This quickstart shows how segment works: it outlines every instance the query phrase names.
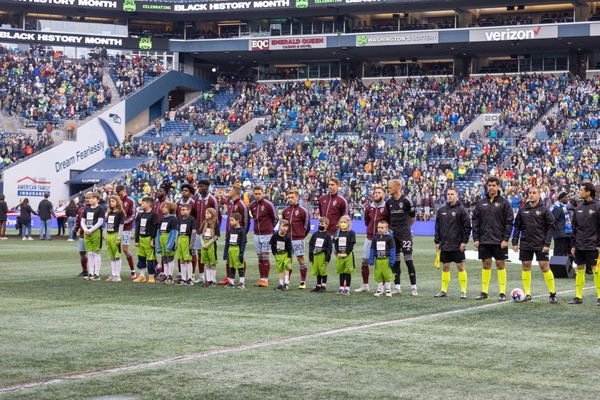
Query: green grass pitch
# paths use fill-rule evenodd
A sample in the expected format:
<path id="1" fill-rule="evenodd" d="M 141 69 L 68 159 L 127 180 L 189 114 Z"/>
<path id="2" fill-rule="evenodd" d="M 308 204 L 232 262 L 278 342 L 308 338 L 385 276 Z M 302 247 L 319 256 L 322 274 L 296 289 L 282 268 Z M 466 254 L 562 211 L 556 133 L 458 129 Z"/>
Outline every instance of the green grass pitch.
<path id="1" fill-rule="evenodd" d="M 600 307 L 595 307 L 595 290 L 586 289 L 582 306 L 570 306 L 565 303 L 573 296 L 574 280 L 557 280 L 557 291 L 570 291 L 559 296 L 559 305 L 548 305 L 544 280 L 538 269 L 533 272 L 533 295 L 544 295 L 527 304 L 510 303 L 402 323 L 322 336 L 259 348 L 224 353 L 137 370 L 51 384 L 0 394 L 1 399 L 87 399 L 95 397 L 149 399 L 416 399 L 598 399 L 600 391 Z M 297 263 L 294 267 L 292 291 L 284 292 L 251 287 L 257 276 L 256 258 L 251 244 L 247 252 L 249 282 L 247 290 L 130 283 L 125 261 L 122 283 L 88 282 L 76 277 L 79 267 L 76 243 L 9 240 L 0 243 L 0 388 L 43 379 L 55 375 L 104 370 L 112 367 L 261 342 L 350 326 L 412 317 L 453 310 L 463 310 L 483 304 L 473 299 L 480 290 L 480 263 L 468 260 L 469 300 L 460 300 L 455 269 L 452 274 L 448 299 L 435 299 L 431 296 L 440 288 L 439 271 L 433 267 L 434 251 L 431 237 L 417 237 L 414 244 L 420 297 L 408 295 L 406 268 L 402 267 L 403 294 L 390 299 L 359 293 L 346 297 L 334 295 L 338 280 L 331 262 L 328 293 L 318 294 L 296 289 L 299 276 Z M 508 289 L 521 286 L 519 265 L 510 263 Z M 489 294 L 496 299 L 497 279 L 494 271 Z M 111 270 L 105 253 L 102 270 L 104 277 Z M 360 270 L 353 277 L 353 290 L 361 283 Z M 272 267 L 271 286 L 277 281 Z M 225 276 L 221 262 L 218 278 Z M 356 249 L 363 249 L 361 236 Z M 587 286 L 592 286 L 592 279 L 587 275 Z"/>

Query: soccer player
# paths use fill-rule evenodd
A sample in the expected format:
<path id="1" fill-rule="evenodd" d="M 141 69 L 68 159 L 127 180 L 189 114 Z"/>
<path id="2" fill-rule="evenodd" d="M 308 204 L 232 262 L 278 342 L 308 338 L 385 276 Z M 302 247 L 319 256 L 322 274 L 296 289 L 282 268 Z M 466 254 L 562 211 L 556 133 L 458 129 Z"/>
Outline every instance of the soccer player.
<path id="1" fill-rule="evenodd" d="M 496 177 L 489 177 L 486 182 L 487 192 L 486 196 L 478 201 L 472 215 L 472 229 L 474 245 L 478 250 L 479 259 L 482 260 L 482 289 L 476 300 L 488 299 L 488 293 L 491 276 L 492 258 L 496 259 L 496 264 L 499 286 L 499 301 L 506 301 L 506 288 L 507 274 L 505 268 L 505 261 L 508 257 L 508 241 L 512 232 L 513 224 L 513 211 L 509 201 L 500 195 L 500 180 Z"/>
<path id="2" fill-rule="evenodd" d="M 528 201 L 524 206 L 520 208 L 515 219 L 512 243 L 514 252 L 519 252 L 519 258 L 522 262 L 522 277 L 523 287 L 525 294 L 523 301 L 531 301 L 531 267 L 534 254 L 543 273 L 550 294 L 549 299 L 550 303 L 554 304 L 558 303 L 554 286 L 554 277 L 549 265 L 549 254 L 550 246 L 554 229 L 554 219 L 551 212 L 542 204 L 540 192 L 539 188 L 533 186 L 528 189 Z"/>
<path id="3" fill-rule="evenodd" d="M 179 263 L 180 261 L 182 278 L 178 284 L 183 285 L 193 285 L 192 252 L 193 245 L 196 238 L 196 222 L 195 217 L 191 216 L 192 208 L 191 204 L 181 204 L 179 208 L 180 217 L 178 219 L 179 234 L 177 240 L 176 253 Z"/>
<path id="4" fill-rule="evenodd" d="M 162 263 L 164 266 L 164 274 L 161 282 L 169 284 L 173 283 L 174 264 L 175 252 L 177 241 L 177 236 L 178 222 L 175 214 L 177 207 L 175 203 L 169 202 L 165 202 L 160 206 L 164 217 L 160 221 L 155 242 L 156 244 L 156 255 L 160 254 L 162 259 Z"/>
<path id="5" fill-rule="evenodd" d="M 193 186 L 187 183 L 183 183 L 180 187 L 182 197 L 177 203 L 177 207 L 176 216 L 178 220 L 182 218 L 181 209 L 182 205 L 189 205 L 191 208 L 191 212 L 187 215 L 191 215 L 195 219 L 195 202 L 192 196 L 195 194 L 195 190 Z M 193 254 L 191 256 L 192 274 L 189 278 L 193 278 L 197 261 L 195 251 L 192 250 Z M 181 261 L 178 257 L 178 273 L 176 281 L 177 284 L 181 284 L 182 276 Z M 192 246 L 194 245 L 192 241 Z"/>
<path id="6" fill-rule="evenodd" d="M 294 253 L 300 266 L 300 280 L 299 289 L 306 289 L 306 283 L 307 267 L 305 257 L 305 239 L 310 231 L 310 216 L 307 210 L 299 204 L 299 192 L 294 189 L 288 191 L 288 201 L 289 205 L 282 211 L 282 217 L 290 223 L 290 236 L 292 243 Z M 291 278 L 291 269 L 290 271 L 290 280 Z"/>
<path id="7" fill-rule="evenodd" d="M 293 250 L 292 242 L 288 234 L 288 230 L 290 226 L 289 221 L 284 219 L 279 222 L 279 231 L 272 234 L 270 241 L 270 247 L 276 261 L 276 267 L 278 275 L 279 284 L 274 290 L 288 290 L 289 288 L 291 265 Z"/>
<path id="8" fill-rule="evenodd" d="M 336 234 L 333 241 L 336 254 L 336 271 L 339 275 L 340 282 L 340 286 L 337 292 L 338 295 L 350 296 L 351 275 L 355 272 L 355 263 L 353 251 L 354 246 L 356 243 L 356 237 L 355 232 L 351 230 L 351 218 L 347 215 L 343 215 L 339 221 L 339 230 Z"/>
<path id="9" fill-rule="evenodd" d="M 99 205 L 100 195 L 96 191 L 90 194 L 89 204 L 84 211 L 80 225 L 84 235 L 84 243 L 88 261 L 87 262 L 89 273 L 87 280 L 100 280 L 101 257 L 102 237 L 102 227 L 104 223 L 104 210 Z"/>
<path id="10" fill-rule="evenodd" d="M 73 232 L 74 237 L 76 237 L 79 231 L 78 248 L 80 256 L 80 263 L 82 268 L 82 272 L 77 276 L 81 277 L 88 278 L 87 257 L 87 253 L 85 249 L 84 232 L 81 228 L 81 223 L 83 216 L 85 210 L 89 204 L 89 200 L 91 197 L 91 192 L 86 193 L 84 202 L 78 210 L 74 225 Z"/>
<path id="11" fill-rule="evenodd" d="M 130 252 L 131 234 L 133 227 L 133 223 L 135 220 L 137 212 L 135 203 L 132 199 L 128 197 L 126 189 L 123 185 L 117 185 L 115 190 L 123 205 L 123 211 L 125 215 L 123 234 L 121 245 L 122 250 L 127 260 L 130 270 L 130 277 L 133 281 L 136 277 L 134 262 L 132 254 Z"/>
<path id="12" fill-rule="evenodd" d="M 570 198 L 569 194 L 565 192 L 561 192 L 558 196 L 557 200 L 552 207 L 551 212 L 554 218 L 554 255 L 559 256 L 570 256 L 572 229 L 572 223 L 574 211 L 573 207 L 570 203 Z"/>
<path id="13" fill-rule="evenodd" d="M 153 211 L 157 214 L 157 218 L 159 222 L 163 220 L 163 212 L 162 205 L 167 201 L 167 197 L 170 189 L 170 184 L 167 182 L 163 182 L 159 187 L 156 194 L 156 198 L 153 205 Z M 161 281 L 164 281 L 165 276 L 164 274 L 165 266 L 162 262 L 163 258 L 161 258 L 160 262 L 157 262 L 157 268 Z M 156 248 L 158 248 L 159 244 L 155 242 Z"/>
<path id="14" fill-rule="evenodd" d="M 373 194 L 373 202 L 366 206 L 364 213 L 364 221 L 366 228 L 366 238 L 363 245 L 362 264 L 361 271 L 363 283 L 355 292 L 369 292 L 370 290 L 368 282 L 369 278 L 369 263 L 371 243 L 374 236 L 377 232 L 379 222 L 388 218 L 385 200 L 386 193 L 382 187 L 376 187 Z"/>
<path id="15" fill-rule="evenodd" d="M 202 179 L 198 181 L 198 191 L 195 200 L 195 210 L 196 224 L 198 228 L 202 227 L 206 214 L 206 210 L 210 208 L 216 210 L 217 216 L 216 222 L 220 230 L 222 218 L 221 210 L 218 202 L 215 196 L 209 193 L 210 183 L 207 179 Z M 201 283 L 208 278 L 205 276 L 205 264 L 200 261 L 198 265 L 198 279 L 193 283 Z M 199 254 L 202 259 L 201 250 L 201 242 L 197 240 L 195 244 L 196 260 Z M 194 264 L 194 257 L 191 262 Z M 215 273 L 215 283 L 216 281 L 216 271 Z"/>
<path id="16" fill-rule="evenodd" d="M 224 254 L 224 260 L 226 260 L 229 266 L 229 270 L 228 283 L 224 286 L 228 288 L 233 288 L 235 283 L 235 275 L 237 269 L 240 279 L 240 280 L 236 288 L 245 289 L 245 277 L 244 256 L 247 240 L 246 234 L 247 234 L 246 228 L 242 224 L 243 216 L 237 212 L 232 215 L 228 216 L 229 224 L 229 228 L 226 236 Z"/>
<path id="17" fill-rule="evenodd" d="M 119 196 L 111 196 L 109 200 L 109 208 L 106 214 L 106 233 L 106 241 L 111 267 L 111 275 L 105 280 L 115 282 L 121 282 L 121 267 L 122 263 L 121 254 L 121 246 L 124 229 L 125 214 L 123 210 L 123 205 Z"/>
<path id="18" fill-rule="evenodd" d="M 388 186 L 390 197 L 386 202 L 386 207 L 388 222 L 394 236 L 396 251 L 395 255 L 396 259 L 393 267 L 395 288 L 391 293 L 400 295 L 401 291 L 400 279 L 401 269 L 400 253 L 402 253 L 409 275 L 411 286 L 411 296 L 418 296 L 416 281 L 416 272 L 412 256 L 413 249 L 411 227 L 415 221 L 416 215 L 414 205 L 410 199 L 402 194 L 402 181 L 397 179 L 393 179 L 388 182 Z"/>
<path id="19" fill-rule="evenodd" d="M 451 263 L 455 262 L 458 272 L 458 279 L 461 290 L 460 299 L 467 299 L 467 274 L 464 263 L 465 257 L 465 251 L 471 232 L 471 223 L 470 218 L 467 212 L 458 200 L 458 191 L 452 187 L 447 190 L 447 204 L 439 209 L 435 221 L 435 234 L 434 239 L 436 250 L 440 252 L 440 261 L 442 264 L 442 281 L 441 290 L 433 297 L 447 297 L 447 293 L 450 280 Z"/>
<path id="20" fill-rule="evenodd" d="M 322 292 L 326 291 L 327 279 L 327 265 L 331 258 L 332 246 L 332 241 L 331 236 L 327 230 L 329 225 L 329 220 L 325 217 L 321 217 L 319 220 L 319 224 L 318 231 L 312 234 L 309 244 L 309 260 L 312 264 L 311 269 L 311 274 L 317 277 L 317 281 L 316 286 L 311 289 L 311 292 Z"/>
<path id="21" fill-rule="evenodd" d="M 395 279 L 395 275 L 392 269 L 396 261 L 396 253 L 395 240 L 392 234 L 388 233 L 389 225 L 387 221 L 383 220 L 377 224 L 377 233 L 373 238 L 370 250 L 369 265 L 374 266 L 374 278 L 378 285 L 377 290 L 373 296 L 379 297 L 383 294 L 384 286 L 386 293 L 386 297 L 392 297 L 391 282 Z"/>
<path id="22" fill-rule="evenodd" d="M 158 227 L 158 218 L 156 212 L 153 211 L 153 199 L 145 196 L 142 200 L 142 212 L 137 215 L 135 225 L 135 246 L 137 247 L 138 265 L 139 275 L 133 282 L 146 282 L 145 274 L 148 269 L 148 283 L 155 283 L 155 276 L 156 272 L 155 267 L 156 263 L 155 250 L 155 244 L 154 240 Z"/>
<path id="23" fill-rule="evenodd" d="M 206 278 L 203 284 L 203 287 L 208 287 L 216 285 L 217 245 L 217 241 L 220 234 L 220 224 L 217 215 L 217 211 L 213 208 L 208 208 L 205 212 L 205 217 L 203 222 L 199 229 L 201 245 L 201 255 L 200 262 L 206 266 Z"/>
<path id="24" fill-rule="evenodd" d="M 330 177 L 328 181 L 329 193 L 321 196 L 318 200 L 319 208 L 319 215 L 328 219 L 329 223 L 327 231 L 332 238 L 339 228 L 338 224 L 341 217 L 345 215 L 349 215 L 349 206 L 347 200 L 338 193 L 340 186 L 340 180 L 335 177 Z"/>
<path id="25" fill-rule="evenodd" d="M 247 235 L 249 228 L 249 216 L 248 209 L 241 197 L 242 195 L 242 187 L 234 185 L 230 188 L 229 197 L 229 201 L 227 205 L 226 235 L 231 227 L 231 219 L 233 214 L 239 214 L 241 217 L 240 221 L 240 226 L 244 229 Z M 229 271 L 230 265 L 226 264 L 227 277 L 232 274 L 235 275 L 235 271 Z M 228 277 L 217 283 L 220 285 L 225 285 L 229 283 L 229 278 Z"/>
<path id="26" fill-rule="evenodd" d="M 258 264 L 260 279 L 254 286 L 259 287 L 268 287 L 268 280 L 270 269 L 270 265 L 269 254 L 271 250 L 270 245 L 270 240 L 278 220 L 277 213 L 274 204 L 270 201 L 264 198 L 264 190 L 262 186 L 255 186 L 253 190 L 254 200 L 248 207 L 251 214 L 254 219 L 254 245 L 258 260 Z"/>
<path id="27" fill-rule="evenodd" d="M 568 304 L 582 304 L 583 289 L 585 282 L 585 274 L 586 264 L 590 264 L 594 265 L 594 281 L 597 293 L 597 305 L 600 306 L 600 270 L 597 263 L 600 247 L 600 203 L 595 200 L 596 191 L 594 186 L 591 182 L 586 182 L 580 186 L 578 194 L 582 201 L 575 210 L 573 221 L 573 232 L 571 244 L 571 252 L 575 259 L 575 264 L 577 265 L 576 278 L 576 295 Z"/>

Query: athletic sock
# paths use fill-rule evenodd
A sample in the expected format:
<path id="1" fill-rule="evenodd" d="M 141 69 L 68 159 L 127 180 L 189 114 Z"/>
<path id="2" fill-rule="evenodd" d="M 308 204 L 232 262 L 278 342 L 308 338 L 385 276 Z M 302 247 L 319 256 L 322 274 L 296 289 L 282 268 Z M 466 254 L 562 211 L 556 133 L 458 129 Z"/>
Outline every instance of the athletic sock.
<path id="1" fill-rule="evenodd" d="M 187 268 L 185 263 L 183 263 L 181 267 L 181 277 L 182 281 L 187 281 L 188 278 L 187 273 Z"/>
<path id="2" fill-rule="evenodd" d="M 239 280 L 241 284 L 245 284 L 245 276 L 243 276 L 239 278 Z"/>
<path id="3" fill-rule="evenodd" d="M 391 289 L 391 282 L 385 282 L 385 289 L 386 291 L 390 291 Z"/>
<path id="4" fill-rule="evenodd" d="M 447 293 L 450 280 L 451 280 L 451 275 L 450 271 L 442 271 L 441 274 L 442 278 L 441 290 L 442 292 Z"/>
<path id="5" fill-rule="evenodd" d="M 397 291 L 401 291 L 401 285 L 399 284 L 395 284 L 395 288 Z M 390 283 L 390 288 L 391 286 L 391 281 Z"/>
<path id="6" fill-rule="evenodd" d="M 85 255 L 80 255 L 80 263 L 82 268 L 82 272 L 86 274 L 87 274 L 88 271 L 87 266 L 88 265 L 87 261 L 87 254 Z"/>
<path id="7" fill-rule="evenodd" d="M 550 293 L 555 293 L 555 286 L 554 275 L 551 269 L 549 269 L 545 272 L 543 272 L 543 275 Z"/>
<path id="8" fill-rule="evenodd" d="M 491 278 L 491 269 L 482 269 L 482 287 L 481 291 L 487 294 L 489 290 L 489 285 Z"/>
<path id="9" fill-rule="evenodd" d="M 497 272 L 499 287 L 499 293 L 503 293 L 504 294 L 506 293 L 507 275 L 506 269 L 498 269 Z"/>
<path id="10" fill-rule="evenodd" d="M 126 254 L 126 258 L 131 272 L 135 272 L 135 270 L 133 256 L 129 253 L 130 254 Z"/>
<path id="11" fill-rule="evenodd" d="M 284 284 L 284 279 L 279 279 L 279 284 L 282 285 Z"/>
<path id="12" fill-rule="evenodd" d="M 115 276 L 115 259 L 110 259 L 111 272 L 111 276 Z"/>
<path id="13" fill-rule="evenodd" d="M 122 266 L 122 260 L 121 258 L 117 258 L 115 262 L 115 275 L 118 277 L 120 277 Z"/>
<path id="14" fill-rule="evenodd" d="M 95 275 L 100 276 L 101 262 L 101 254 L 98 253 L 94 253 L 95 263 Z"/>
<path id="15" fill-rule="evenodd" d="M 145 269 L 140 269 L 139 271 L 139 275 L 143 277 L 145 277 Z"/>
<path id="16" fill-rule="evenodd" d="M 189 280 L 193 278 L 193 265 L 190 261 L 186 262 L 187 278 L 187 280 Z"/>
<path id="17" fill-rule="evenodd" d="M 368 285 L 369 273 L 369 269 L 368 262 L 363 262 L 362 265 L 361 269 L 361 273 L 364 285 Z"/>
<path id="18" fill-rule="evenodd" d="M 599 298 L 600 300 L 600 267 L 596 266 L 593 267 L 594 281 L 595 285 L 597 294 L 597 298 Z"/>
<path id="19" fill-rule="evenodd" d="M 462 271 L 459 271 L 458 274 L 458 280 L 460 285 L 461 291 L 461 292 L 466 293 L 467 289 L 467 274 L 466 270 Z"/>
<path id="20" fill-rule="evenodd" d="M 377 290 L 383 290 L 384 286 L 384 282 L 378 282 L 377 285 Z"/>
<path id="21" fill-rule="evenodd" d="M 531 295 L 531 271 L 527 271 L 523 270 L 522 273 L 522 277 L 523 289 L 525 293 L 525 295 Z M 497 271 L 500 272 L 500 271 L 501 270 Z"/>
<path id="22" fill-rule="evenodd" d="M 268 258 L 267 260 L 263 260 L 264 275 L 263 275 L 262 279 L 266 282 L 268 282 L 270 270 L 270 261 Z"/>
<path id="23" fill-rule="evenodd" d="M 306 264 L 302 264 L 301 266 L 300 264 L 300 268 L 301 280 L 302 282 L 306 282 L 307 270 L 307 266 Z"/>
<path id="24" fill-rule="evenodd" d="M 581 299 L 582 298 L 584 283 L 585 285 L 585 269 L 577 269 L 576 276 L 576 297 Z"/>

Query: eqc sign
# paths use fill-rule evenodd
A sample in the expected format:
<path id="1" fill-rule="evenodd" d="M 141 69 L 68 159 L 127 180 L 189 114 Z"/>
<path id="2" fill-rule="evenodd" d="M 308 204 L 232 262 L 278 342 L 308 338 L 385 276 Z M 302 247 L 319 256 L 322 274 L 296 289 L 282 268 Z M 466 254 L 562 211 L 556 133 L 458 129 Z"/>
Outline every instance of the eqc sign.
<path id="1" fill-rule="evenodd" d="M 537 26 L 531 25 L 533 26 L 525 26 L 501 28 L 489 28 L 473 29 L 469 31 L 469 38 L 470 42 L 485 42 L 504 41 L 527 40 L 551 38 L 554 38 L 558 37 L 558 28 L 556 25 L 552 26 L 541 25 Z"/>

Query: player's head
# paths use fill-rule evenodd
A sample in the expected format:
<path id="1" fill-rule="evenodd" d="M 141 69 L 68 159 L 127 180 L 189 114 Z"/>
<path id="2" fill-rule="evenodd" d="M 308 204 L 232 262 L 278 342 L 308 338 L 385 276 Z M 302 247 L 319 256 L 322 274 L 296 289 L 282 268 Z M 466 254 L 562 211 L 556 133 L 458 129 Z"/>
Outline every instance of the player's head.
<path id="1" fill-rule="evenodd" d="M 90 204 L 91 194 L 91 192 L 87 192 L 85 196 L 85 204 L 88 205 Z"/>
<path id="2" fill-rule="evenodd" d="M 288 191 L 288 197 L 287 195 L 288 201 L 288 203 L 291 205 L 297 205 L 298 203 L 299 198 L 299 194 L 298 190 L 294 189 L 292 189 Z"/>
<path id="3" fill-rule="evenodd" d="M 205 220 L 206 220 L 210 223 L 216 223 L 217 219 L 217 213 L 215 209 L 213 208 L 207 208 L 205 212 Z"/>
<path id="4" fill-rule="evenodd" d="M 190 215 L 191 213 L 191 206 L 188 204 L 182 204 L 180 207 L 180 212 L 181 216 L 186 217 Z"/>
<path id="5" fill-rule="evenodd" d="M 114 195 L 109 197 L 109 205 L 110 211 L 116 212 L 121 211 L 123 210 L 123 206 L 122 201 L 120 197 L 116 195 Z"/>
<path id="6" fill-rule="evenodd" d="M 142 200 L 142 209 L 147 212 L 148 212 L 152 209 L 153 205 L 153 201 L 152 198 L 148 197 L 144 197 Z"/>
<path id="7" fill-rule="evenodd" d="M 389 228 L 388 222 L 384 220 L 383 220 L 379 222 L 377 228 L 379 234 L 384 235 L 386 234 Z"/>
<path id="8" fill-rule="evenodd" d="M 262 186 L 258 185 L 253 188 L 253 194 L 256 201 L 262 201 L 264 198 L 264 190 Z"/>
<path id="9" fill-rule="evenodd" d="M 338 192 L 340 185 L 340 180 L 336 177 L 330 177 L 328 180 L 328 186 L 330 194 L 335 194 Z"/>
<path id="10" fill-rule="evenodd" d="M 541 194 L 539 188 L 536 186 L 532 186 L 528 189 L 527 193 L 529 202 L 533 204 L 537 204 L 540 200 L 541 198 Z"/>
<path id="11" fill-rule="evenodd" d="M 458 193 L 456 189 L 452 187 L 447 189 L 447 194 L 446 196 L 449 203 L 453 205 L 454 204 L 458 201 Z"/>
<path id="12" fill-rule="evenodd" d="M 93 206 L 97 205 L 99 203 L 100 199 L 100 194 L 97 192 L 91 192 L 90 195 L 89 204 Z"/>
<path id="13" fill-rule="evenodd" d="M 392 196 L 397 196 L 401 194 L 402 185 L 402 181 L 399 179 L 392 179 L 388 181 L 388 186 L 389 194 Z"/>
<path id="14" fill-rule="evenodd" d="M 350 230 L 351 224 L 351 218 L 347 215 L 345 215 L 340 218 L 339 223 L 340 230 L 345 231 Z"/>
<path id="15" fill-rule="evenodd" d="M 45 192 L 44 195 L 44 199 L 48 199 L 50 197 L 50 193 L 49 192 Z"/>
<path id="16" fill-rule="evenodd" d="M 384 189 L 380 186 L 377 186 L 374 191 L 373 194 L 373 199 L 376 203 L 380 203 L 381 201 L 385 199 L 386 194 Z"/>
<path id="17" fill-rule="evenodd" d="M 181 185 L 181 190 L 182 196 L 184 199 L 188 199 L 195 194 L 195 190 L 193 186 L 187 183 L 185 183 Z"/>
<path id="18" fill-rule="evenodd" d="M 289 221 L 282 219 L 279 223 L 279 233 L 281 236 L 285 236 L 287 234 L 289 227 Z"/>
<path id="19" fill-rule="evenodd" d="M 580 199 L 587 200 L 591 200 L 595 198 L 596 193 L 595 186 L 590 182 L 586 182 L 582 184 L 581 184 L 579 188 L 578 194 Z"/>
<path id="20" fill-rule="evenodd" d="M 171 202 L 165 202 L 160 206 L 161 210 L 164 215 L 172 214 L 172 215 L 176 213 L 177 207 L 175 203 Z"/>
<path id="21" fill-rule="evenodd" d="M 122 199 L 126 198 L 127 197 L 127 193 L 125 188 L 124 185 L 123 185 L 120 184 L 115 187 L 115 193 Z"/>
<path id="22" fill-rule="evenodd" d="M 491 196 L 497 196 L 500 189 L 500 181 L 498 177 L 492 176 L 487 178 L 486 185 L 487 193 Z"/>
<path id="23" fill-rule="evenodd" d="M 235 200 L 241 197 L 242 189 L 240 186 L 235 185 L 230 188 L 229 196 L 230 198 Z"/>
<path id="24" fill-rule="evenodd" d="M 328 228 L 329 224 L 329 219 L 326 217 L 321 217 L 319 220 L 319 231 L 324 231 Z"/>
<path id="25" fill-rule="evenodd" d="M 198 189 L 199 193 L 203 196 L 206 196 L 208 193 L 210 186 L 210 185 L 209 181 L 205 179 L 202 179 L 198 181 Z"/>
<path id="26" fill-rule="evenodd" d="M 568 204 L 570 200 L 570 196 L 569 193 L 562 191 L 564 192 L 559 193 L 558 198 L 559 201 L 564 204 Z"/>
<path id="27" fill-rule="evenodd" d="M 157 197 L 160 201 L 161 200 L 167 196 L 168 190 L 167 186 L 163 185 L 162 185 L 158 188 L 157 193 Z"/>
<path id="28" fill-rule="evenodd" d="M 241 214 L 237 213 L 233 213 L 231 217 L 230 223 L 233 228 L 239 228 L 241 225 L 242 218 Z"/>

